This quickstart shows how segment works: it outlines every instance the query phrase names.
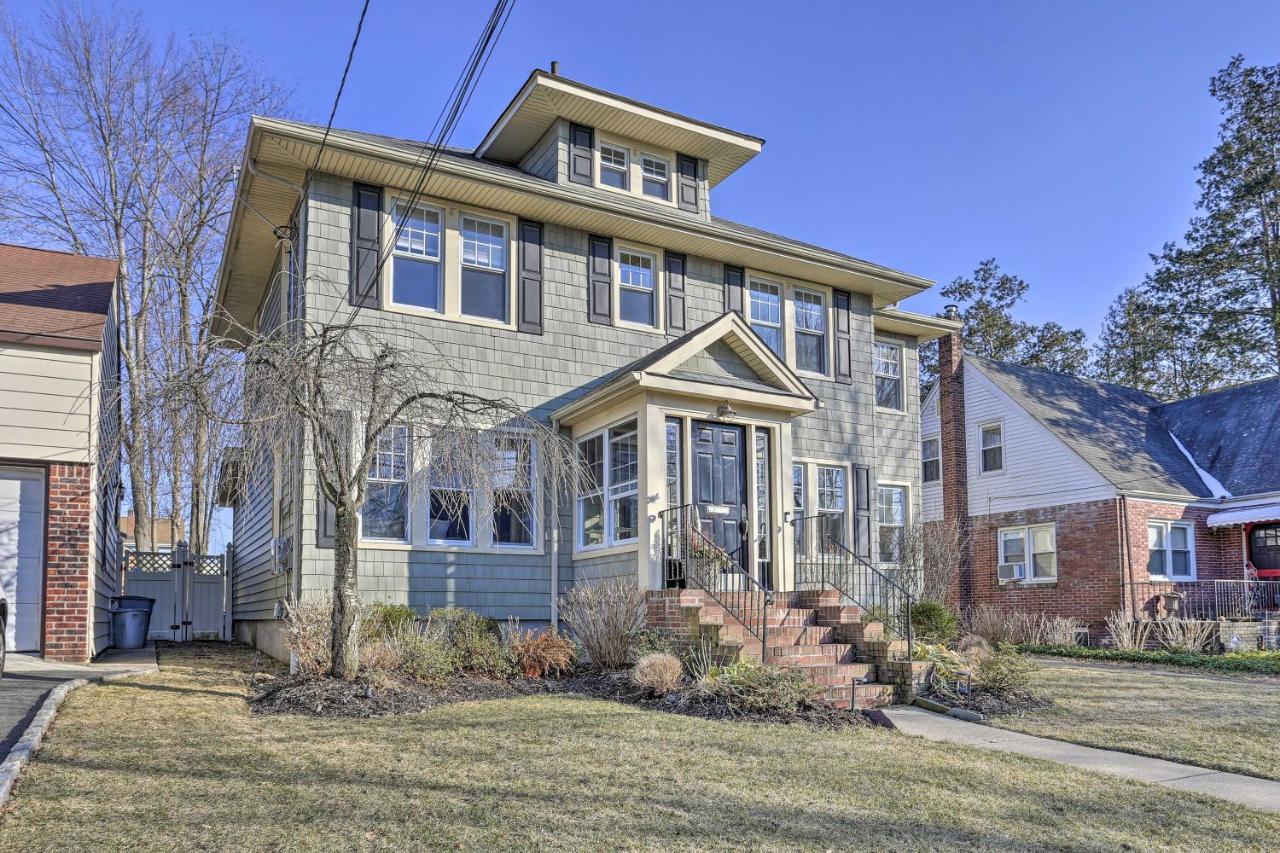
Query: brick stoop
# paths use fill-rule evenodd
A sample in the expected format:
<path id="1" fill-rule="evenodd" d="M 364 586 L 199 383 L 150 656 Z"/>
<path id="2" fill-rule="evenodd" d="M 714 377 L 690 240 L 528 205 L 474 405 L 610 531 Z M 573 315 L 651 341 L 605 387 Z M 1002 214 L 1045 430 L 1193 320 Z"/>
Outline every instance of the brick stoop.
<path id="1" fill-rule="evenodd" d="M 824 700 L 836 707 L 862 709 L 885 707 L 897 701 L 909 701 L 923 674 L 923 666 L 907 659 L 906 641 L 886 639 L 884 625 L 875 621 L 862 621 L 861 609 L 841 604 L 837 590 L 775 593 L 775 603 L 768 611 L 768 664 L 794 669 L 825 688 Z M 761 645 L 756 636 L 712 597 L 697 589 L 651 591 L 646 595 L 649 628 L 682 633 L 713 632 L 720 646 L 736 649 L 736 657 L 761 661 Z"/>

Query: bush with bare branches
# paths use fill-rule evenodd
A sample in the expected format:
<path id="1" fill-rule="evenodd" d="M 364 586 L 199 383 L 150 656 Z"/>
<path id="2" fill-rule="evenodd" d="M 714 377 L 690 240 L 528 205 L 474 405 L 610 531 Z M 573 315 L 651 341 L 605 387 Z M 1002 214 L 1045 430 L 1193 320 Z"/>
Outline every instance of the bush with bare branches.
<path id="1" fill-rule="evenodd" d="M 563 675 L 572 671 L 576 654 L 576 650 L 572 642 L 552 628 L 537 632 L 531 631 L 521 632 L 517 624 L 512 624 L 508 634 L 513 659 L 524 677 L 536 679 Z"/>
<path id="2" fill-rule="evenodd" d="M 299 603 L 285 602 L 282 626 L 285 647 L 292 653 L 297 673 L 304 677 L 320 677 L 328 671 L 330 664 L 330 634 L 331 626 L 330 615 L 332 604 L 327 595 Z"/>
<path id="3" fill-rule="evenodd" d="M 653 653 L 640 658 L 636 663 L 631 673 L 631 680 L 636 686 L 649 691 L 652 695 L 661 696 L 673 692 L 681 683 L 684 673 L 683 663 L 676 656 L 664 653 Z"/>
<path id="4" fill-rule="evenodd" d="M 1159 620 L 1154 623 L 1156 636 L 1161 645 L 1172 650 L 1192 652 L 1201 652 L 1205 650 L 1216 635 L 1217 626 L 1214 622 L 1186 619 Z"/>
<path id="5" fill-rule="evenodd" d="M 1141 650 L 1146 647 L 1151 632 L 1152 622 L 1145 619 L 1134 618 L 1122 611 L 1113 611 L 1105 620 L 1108 636 L 1113 647 L 1120 650 Z"/>
<path id="6" fill-rule="evenodd" d="M 1031 642 L 1062 646 L 1074 646 L 1079 645 L 1079 634 L 1088 627 L 1080 620 L 1074 617 L 1052 616 L 1042 614 L 1037 629 L 1039 637 Z"/>
<path id="7" fill-rule="evenodd" d="M 633 581 L 627 578 L 616 578 L 607 580 L 579 583 L 562 595 L 560 606 L 561 618 L 571 627 L 576 638 L 585 649 L 594 668 L 601 670 L 616 670 L 625 668 L 634 635 L 643 627 L 646 615 L 644 594 Z"/>

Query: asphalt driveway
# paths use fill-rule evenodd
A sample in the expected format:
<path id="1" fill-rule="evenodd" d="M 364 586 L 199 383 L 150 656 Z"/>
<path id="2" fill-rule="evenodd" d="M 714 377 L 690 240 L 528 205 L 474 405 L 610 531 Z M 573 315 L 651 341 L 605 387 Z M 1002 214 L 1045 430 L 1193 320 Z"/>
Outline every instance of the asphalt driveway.
<path id="1" fill-rule="evenodd" d="M 121 674 L 154 671 L 157 665 L 154 645 L 144 649 L 128 651 L 110 650 L 101 655 L 97 661 L 82 666 L 52 662 L 33 655 L 11 653 L 7 657 L 5 671 L 0 681 L 0 762 L 2 762 L 36 713 L 44 699 L 55 687 L 63 682 L 79 678 L 94 680 Z"/>

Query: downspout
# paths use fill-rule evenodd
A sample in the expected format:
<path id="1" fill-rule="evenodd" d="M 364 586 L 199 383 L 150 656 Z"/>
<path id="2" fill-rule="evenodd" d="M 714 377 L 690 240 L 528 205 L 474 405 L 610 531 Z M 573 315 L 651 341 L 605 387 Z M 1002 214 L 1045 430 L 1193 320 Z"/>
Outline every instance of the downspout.
<path id="1" fill-rule="evenodd" d="M 558 630 L 558 619 L 559 552 L 560 528 L 557 496 L 552 495 L 549 502 L 550 554 L 550 621 L 552 630 Z M 557 437 L 561 434 L 559 420 L 552 420 L 552 428 Z"/>
<path id="2" fill-rule="evenodd" d="M 1132 575 L 1131 570 L 1131 544 L 1129 540 L 1129 518 L 1127 508 L 1127 497 L 1122 493 L 1119 498 L 1120 524 L 1120 547 L 1119 552 L 1120 560 L 1121 600 L 1122 610 L 1132 611 L 1133 607 L 1132 589 L 1130 583 Z M 1136 617 L 1136 612 L 1129 614 Z"/>

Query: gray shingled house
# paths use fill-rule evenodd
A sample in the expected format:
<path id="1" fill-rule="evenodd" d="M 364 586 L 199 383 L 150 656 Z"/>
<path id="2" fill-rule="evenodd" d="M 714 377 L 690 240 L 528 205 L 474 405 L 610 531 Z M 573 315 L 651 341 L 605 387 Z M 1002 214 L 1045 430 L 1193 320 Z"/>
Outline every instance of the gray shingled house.
<path id="1" fill-rule="evenodd" d="M 920 469 L 917 346 L 955 327 L 954 323 L 901 310 L 897 303 L 931 286 L 925 279 L 713 216 L 714 189 L 762 149 L 762 140 L 535 70 L 475 149 L 444 151 L 421 198 L 409 205 L 423 143 L 334 129 L 315 163 L 325 128 L 273 118 L 253 118 L 219 281 L 218 304 L 243 324 L 267 330 L 288 316 L 340 320 L 358 308 L 393 335 L 408 328 L 430 336 L 476 390 L 511 399 L 576 441 L 599 481 L 562 507 L 533 497 L 537 510 L 519 524 L 474 505 L 460 518 L 438 513 L 431 477 L 404 476 L 403 498 L 366 520 L 359 555 L 362 592 L 423 609 L 452 604 L 536 623 L 553 619 L 556 595 L 578 581 L 623 575 L 648 590 L 697 585 L 688 577 L 673 578 L 672 529 L 692 512 L 724 575 L 738 575 L 742 589 L 795 590 L 796 518 L 811 518 L 854 559 L 871 566 L 894 561 L 897 537 L 919 512 Z M 331 589 L 325 510 L 302 462 L 284 462 L 234 507 L 233 595 L 236 636 L 279 652 L 277 621 L 283 601 Z M 390 254 L 378 280 L 362 279 L 360 259 Z M 293 240 L 280 240 L 264 219 L 289 226 Z M 388 239 L 402 216 L 408 225 L 393 245 Z"/>

